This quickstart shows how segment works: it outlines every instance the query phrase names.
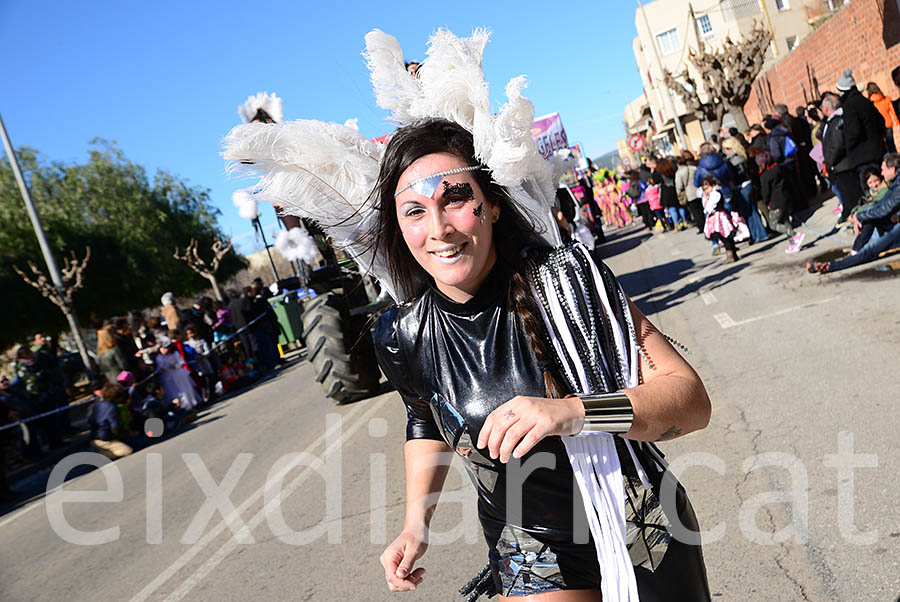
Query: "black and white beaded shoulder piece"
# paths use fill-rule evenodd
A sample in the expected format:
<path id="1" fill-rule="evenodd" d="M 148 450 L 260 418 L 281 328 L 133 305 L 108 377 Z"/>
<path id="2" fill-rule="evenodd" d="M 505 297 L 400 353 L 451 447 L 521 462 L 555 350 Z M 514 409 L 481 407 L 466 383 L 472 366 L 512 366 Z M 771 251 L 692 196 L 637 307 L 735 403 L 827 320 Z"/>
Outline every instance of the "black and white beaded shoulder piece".
<path id="1" fill-rule="evenodd" d="M 552 338 L 558 341 L 571 341 L 569 348 L 577 349 L 577 357 L 558 351 L 554 356 L 570 389 L 575 392 L 588 393 L 618 390 L 626 387 L 626 375 L 629 369 L 628 358 L 634 349 L 653 371 L 657 368 L 640 341 L 632 317 L 627 297 L 612 273 L 602 262 L 594 260 L 582 245 L 570 244 L 532 258 L 529 268 L 531 283 L 544 315 L 544 321 Z M 591 390 L 580 391 L 578 374 L 583 371 Z M 689 354 L 690 350 L 672 337 L 661 333 L 675 347 Z"/>
<path id="2" fill-rule="evenodd" d="M 573 244 L 557 248 L 532 260 L 529 267 L 530 280 L 551 337 L 557 343 L 555 357 L 572 392 L 588 393 L 616 390 L 626 387 L 629 359 L 636 343 L 636 339 L 626 297 L 610 272 L 602 263 L 596 264 L 582 245 Z M 584 377 L 590 391 L 582 391 L 580 375 Z"/>

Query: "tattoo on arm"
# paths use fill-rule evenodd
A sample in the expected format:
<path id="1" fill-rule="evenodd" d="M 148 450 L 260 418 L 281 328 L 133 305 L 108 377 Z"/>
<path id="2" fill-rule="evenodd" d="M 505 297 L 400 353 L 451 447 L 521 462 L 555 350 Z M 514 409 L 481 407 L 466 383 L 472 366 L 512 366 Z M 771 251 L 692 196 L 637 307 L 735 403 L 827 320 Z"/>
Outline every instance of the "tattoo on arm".
<path id="1" fill-rule="evenodd" d="M 661 434 L 655 441 L 663 441 L 673 439 L 677 437 L 683 433 L 683 429 L 679 428 L 672 426 Z"/>

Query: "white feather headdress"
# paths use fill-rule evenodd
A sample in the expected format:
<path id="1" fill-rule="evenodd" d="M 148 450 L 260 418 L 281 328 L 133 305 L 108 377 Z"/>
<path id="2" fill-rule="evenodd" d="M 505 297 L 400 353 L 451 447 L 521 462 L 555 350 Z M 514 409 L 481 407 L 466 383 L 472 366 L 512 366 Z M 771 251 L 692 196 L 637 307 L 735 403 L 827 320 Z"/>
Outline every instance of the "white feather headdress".
<path id="1" fill-rule="evenodd" d="M 439 29 L 430 37 L 427 58 L 418 70 L 418 78 L 413 78 L 406 72 L 402 53 L 396 39 L 380 30 L 375 30 L 366 35 L 366 57 L 378 105 L 391 112 L 391 119 L 401 127 L 426 118 L 443 118 L 459 124 L 473 135 L 476 158 L 489 169 L 494 181 L 508 188 L 515 201 L 533 218 L 537 218 L 539 227 L 551 242 L 558 243 L 555 223 L 549 211 L 556 191 L 551 166 L 539 154 L 531 133 L 534 117 L 533 105 L 521 93 L 527 82 L 524 76 L 513 78 L 506 86 L 507 102 L 496 115 L 490 112 L 489 86 L 484 78 L 481 61 L 489 36 L 487 30 L 477 29 L 470 38 L 459 38 L 446 29 Z"/>
<path id="2" fill-rule="evenodd" d="M 523 76 L 512 79 L 505 89 L 508 100 L 497 115 L 490 112 L 489 88 L 482 73 L 481 60 L 489 36 L 486 30 L 476 30 L 470 38 L 459 38 L 444 28 L 431 35 L 427 57 L 415 78 L 407 72 L 398 40 L 378 30 L 366 34 L 366 56 L 378 105 L 390 111 L 392 120 L 401 127 L 429 117 L 452 120 L 473 134 L 477 159 L 490 170 L 493 180 L 506 187 L 519 208 L 549 241 L 559 243 L 557 229 L 550 210 L 555 192 L 551 166 L 540 157 L 532 137 L 533 106 L 521 93 L 527 82 Z M 375 256 L 370 244 L 369 227 L 377 220 L 372 196 L 385 146 L 367 140 L 353 126 L 352 120 L 345 125 L 302 119 L 288 123 L 239 125 L 225 137 L 223 157 L 230 162 L 229 171 L 260 177 L 258 184 L 245 192 L 259 201 L 276 202 L 284 213 L 316 220 L 340 248 L 347 250 L 363 269 L 375 276 L 394 299 L 401 302 L 383 258 Z"/>
<path id="3" fill-rule="evenodd" d="M 282 99 L 273 94 L 261 92 L 254 95 L 249 96 L 246 102 L 238 106 L 237 112 L 243 123 L 250 123 L 260 109 L 264 110 L 276 123 L 281 123 L 283 119 L 282 110 Z"/>

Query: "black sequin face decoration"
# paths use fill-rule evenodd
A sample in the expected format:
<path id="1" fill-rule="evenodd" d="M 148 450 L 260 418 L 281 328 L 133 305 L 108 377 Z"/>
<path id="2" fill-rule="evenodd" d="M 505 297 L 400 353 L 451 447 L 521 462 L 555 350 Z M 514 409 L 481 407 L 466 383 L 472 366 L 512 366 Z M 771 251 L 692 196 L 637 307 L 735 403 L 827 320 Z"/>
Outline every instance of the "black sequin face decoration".
<path id="1" fill-rule="evenodd" d="M 451 197 L 455 200 L 469 200 L 474 199 L 474 192 L 472 186 L 468 182 L 454 183 L 452 184 L 446 181 L 443 181 L 444 193 L 444 197 Z"/>
<path id="2" fill-rule="evenodd" d="M 482 217 L 483 213 L 483 203 L 480 203 L 477 207 L 473 209 L 473 215 L 476 217 Z"/>

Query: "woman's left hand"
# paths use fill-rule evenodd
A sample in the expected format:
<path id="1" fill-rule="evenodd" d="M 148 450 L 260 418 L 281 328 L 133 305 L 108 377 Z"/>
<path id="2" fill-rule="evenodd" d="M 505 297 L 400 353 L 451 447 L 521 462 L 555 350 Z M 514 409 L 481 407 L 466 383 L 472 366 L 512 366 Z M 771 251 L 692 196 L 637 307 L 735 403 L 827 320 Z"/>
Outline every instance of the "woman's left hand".
<path id="1" fill-rule="evenodd" d="M 580 399 L 574 396 L 558 399 L 517 396 L 495 409 L 486 419 L 478 437 L 477 448 L 487 448 L 491 457 L 506 463 L 510 457 L 520 458 L 545 437 L 556 435 L 571 435 L 580 431 L 584 420 L 584 408 Z"/>

